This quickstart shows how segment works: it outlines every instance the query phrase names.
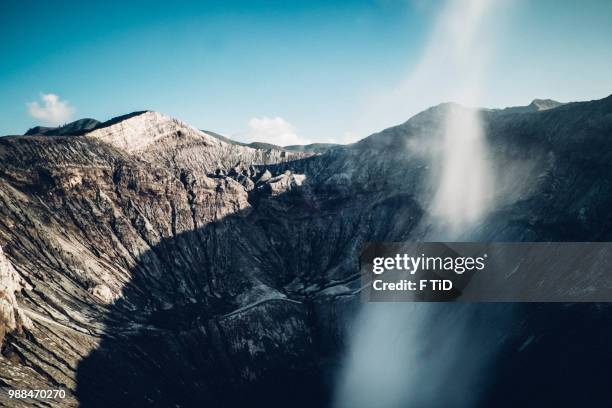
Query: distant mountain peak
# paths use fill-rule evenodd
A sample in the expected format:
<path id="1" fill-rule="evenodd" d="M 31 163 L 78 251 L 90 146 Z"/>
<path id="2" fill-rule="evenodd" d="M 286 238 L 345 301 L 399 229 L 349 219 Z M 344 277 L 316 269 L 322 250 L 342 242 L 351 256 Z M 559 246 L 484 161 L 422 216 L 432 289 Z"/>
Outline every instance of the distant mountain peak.
<path id="1" fill-rule="evenodd" d="M 550 99 L 534 99 L 529 105 L 525 106 L 517 106 L 509 107 L 499 110 L 493 109 L 493 111 L 498 111 L 504 113 L 528 113 L 539 112 L 548 110 L 556 108 L 566 104 Z"/>
<path id="2" fill-rule="evenodd" d="M 534 99 L 528 106 L 533 108 L 537 111 L 541 111 L 551 109 L 563 105 L 563 103 L 550 99 Z"/>
<path id="3" fill-rule="evenodd" d="M 87 133 L 87 136 L 96 138 L 128 152 L 133 152 L 143 150 L 153 143 L 163 138 L 175 135 L 190 135 L 213 139 L 203 132 L 179 120 L 158 112 L 146 110 L 148 111 L 139 111 L 117 117 L 103 123 L 93 130 Z"/>
<path id="4" fill-rule="evenodd" d="M 90 118 L 83 118 L 58 127 L 49 127 L 37 126 L 28 130 L 24 135 L 34 135 L 57 136 L 66 136 L 81 135 L 97 127 L 102 123 L 97 120 Z"/>
<path id="5" fill-rule="evenodd" d="M 263 150 L 275 150 L 291 152 L 319 153 L 323 153 L 340 145 L 333 143 L 313 143 L 305 145 L 292 145 L 282 146 L 269 143 L 255 141 L 255 142 L 246 143 L 234 140 L 218 133 L 206 130 L 201 131 L 222 141 L 230 144 L 248 147 Z"/>

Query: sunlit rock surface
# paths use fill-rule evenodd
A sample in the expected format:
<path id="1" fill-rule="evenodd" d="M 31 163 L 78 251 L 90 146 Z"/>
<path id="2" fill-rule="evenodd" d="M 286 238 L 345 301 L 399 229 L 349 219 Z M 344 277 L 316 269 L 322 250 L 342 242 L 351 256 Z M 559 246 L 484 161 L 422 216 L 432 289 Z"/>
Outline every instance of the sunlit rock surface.
<path id="1" fill-rule="evenodd" d="M 228 169 L 240 162 L 251 164 L 267 164 L 295 159 L 312 155 L 306 152 L 292 152 L 276 149 L 260 149 L 224 142 L 218 138 L 197 129 L 178 120 L 154 111 L 138 112 L 115 119 L 100 125 L 90 132 L 86 133 L 87 137 L 95 138 L 131 154 L 138 154 L 142 157 L 154 162 L 171 166 L 179 166 L 211 172 L 219 168 Z"/>
<path id="2" fill-rule="evenodd" d="M 5 257 L 1 247 L 0 248 L 0 346 L 6 334 L 16 333 L 23 333 L 23 330 L 30 328 L 31 324 L 30 320 L 20 309 L 16 299 L 16 294 L 23 289 L 32 289 L 17 273 L 14 269 L 9 260 Z"/>

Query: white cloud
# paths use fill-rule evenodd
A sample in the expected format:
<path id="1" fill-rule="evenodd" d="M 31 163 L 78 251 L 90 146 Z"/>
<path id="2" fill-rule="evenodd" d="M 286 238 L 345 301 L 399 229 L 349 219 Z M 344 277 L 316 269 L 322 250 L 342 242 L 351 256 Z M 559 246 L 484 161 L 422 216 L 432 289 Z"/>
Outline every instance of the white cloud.
<path id="1" fill-rule="evenodd" d="M 42 106 L 36 101 L 28 103 L 28 113 L 34 118 L 41 121 L 45 124 L 54 125 L 60 125 L 69 121 L 72 117 L 75 111 L 75 109 L 66 101 L 62 101 L 57 94 L 48 93 L 50 94 L 42 94 L 41 97 L 43 104 Z"/>
<path id="2" fill-rule="evenodd" d="M 270 117 L 265 116 L 261 117 L 254 117 L 249 120 L 248 125 L 249 129 L 247 132 L 237 135 L 239 139 L 241 139 L 246 142 L 264 142 L 282 146 L 293 145 L 297 144 L 300 145 L 312 143 L 310 141 L 298 135 L 297 131 L 294 126 L 281 117 Z"/>

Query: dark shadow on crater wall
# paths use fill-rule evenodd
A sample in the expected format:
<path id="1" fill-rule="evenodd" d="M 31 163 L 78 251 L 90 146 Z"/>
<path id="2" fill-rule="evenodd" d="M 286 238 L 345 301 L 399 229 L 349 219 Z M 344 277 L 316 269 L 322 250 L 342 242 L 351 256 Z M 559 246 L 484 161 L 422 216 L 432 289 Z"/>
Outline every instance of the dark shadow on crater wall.
<path id="1" fill-rule="evenodd" d="M 106 333 L 97 348 L 79 364 L 77 376 L 77 395 L 82 407 L 156 406 L 163 407 L 186 406 L 251 406 L 259 404 L 302 406 L 325 406 L 329 390 L 313 330 L 312 305 L 307 297 L 296 295 L 294 299 L 284 298 L 277 289 L 291 282 L 290 271 L 280 257 L 268 254 L 256 220 L 249 220 L 246 214 L 235 214 L 196 230 L 163 240 L 139 258 L 137 266 L 132 270 L 133 279 L 123 289 L 122 297 L 111 306 L 105 319 Z M 245 298 L 244 293 L 250 293 L 252 299 Z"/>

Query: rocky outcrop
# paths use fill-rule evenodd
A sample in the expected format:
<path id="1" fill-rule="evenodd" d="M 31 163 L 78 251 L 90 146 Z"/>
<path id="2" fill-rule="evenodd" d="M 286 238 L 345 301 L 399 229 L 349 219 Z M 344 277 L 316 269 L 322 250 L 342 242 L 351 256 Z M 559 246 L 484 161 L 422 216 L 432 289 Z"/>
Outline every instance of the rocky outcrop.
<path id="1" fill-rule="evenodd" d="M 258 188 L 268 191 L 273 196 L 277 196 L 288 192 L 298 188 L 302 185 L 306 177 L 304 174 L 294 174 L 287 170 L 282 174 L 275 177 L 259 179 L 259 181 L 262 185 Z"/>
<path id="2" fill-rule="evenodd" d="M 534 112 L 543 111 L 556 108 L 565 104 L 551 99 L 534 99 L 529 105 L 525 106 L 519 106 L 506 108 L 500 111 L 506 113 L 529 113 Z"/>
<path id="3" fill-rule="evenodd" d="M 16 294 L 22 290 L 31 290 L 32 288 L 17 274 L 9 260 L 6 258 L 0 246 L 0 347 L 3 343 L 4 338 L 7 333 L 22 334 L 25 329 L 31 328 L 31 323 L 28 317 L 21 311 L 16 299 Z"/>

